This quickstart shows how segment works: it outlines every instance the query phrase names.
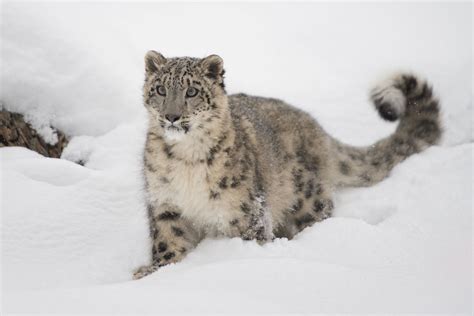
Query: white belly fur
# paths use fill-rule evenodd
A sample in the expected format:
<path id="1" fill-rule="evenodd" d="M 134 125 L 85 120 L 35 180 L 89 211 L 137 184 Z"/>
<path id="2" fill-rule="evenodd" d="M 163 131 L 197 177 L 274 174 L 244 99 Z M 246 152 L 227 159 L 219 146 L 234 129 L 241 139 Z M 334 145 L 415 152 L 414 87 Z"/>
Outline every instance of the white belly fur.
<path id="1" fill-rule="evenodd" d="M 167 168 L 168 172 L 164 175 L 169 181 L 169 183 L 164 183 L 157 178 L 156 174 L 151 173 L 147 174 L 149 186 L 150 200 L 158 205 L 166 202 L 174 204 L 181 208 L 183 217 L 188 219 L 199 229 L 203 229 L 209 234 L 222 235 L 227 235 L 229 228 L 229 223 L 233 218 L 232 214 L 236 211 L 228 208 L 231 206 L 219 200 L 210 200 L 210 188 L 207 180 L 208 174 L 208 168 L 205 163 L 193 165 L 188 165 L 178 162 L 171 162 Z"/>

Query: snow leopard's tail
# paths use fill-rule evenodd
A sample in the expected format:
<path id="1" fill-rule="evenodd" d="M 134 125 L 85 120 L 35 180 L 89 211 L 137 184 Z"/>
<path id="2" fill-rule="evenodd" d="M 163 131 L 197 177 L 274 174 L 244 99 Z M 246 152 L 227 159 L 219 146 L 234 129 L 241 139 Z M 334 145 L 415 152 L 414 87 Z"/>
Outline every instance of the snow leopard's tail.
<path id="1" fill-rule="evenodd" d="M 417 153 L 438 142 L 442 134 L 442 128 L 440 122 L 440 115 L 439 102 L 433 95 L 432 89 L 427 82 L 411 74 L 398 74 L 382 82 L 371 91 L 371 99 L 382 118 L 389 121 L 401 120 L 395 132 L 390 136 L 377 142 L 369 147 L 355 147 L 343 144 L 333 138 L 332 142 L 334 175 L 336 180 L 335 186 L 370 186 L 387 177 L 393 167 L 411 155 Z"/>

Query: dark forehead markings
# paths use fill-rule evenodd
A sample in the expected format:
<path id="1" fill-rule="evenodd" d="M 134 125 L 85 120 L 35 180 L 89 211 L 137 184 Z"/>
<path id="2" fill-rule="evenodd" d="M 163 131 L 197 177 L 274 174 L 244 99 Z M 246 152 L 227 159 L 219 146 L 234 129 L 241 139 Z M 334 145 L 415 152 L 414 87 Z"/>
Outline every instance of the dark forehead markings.
<path id="1" fill-rule="evenodd" d="M 206 87 L 200 79 L 199 68 L 199 63 L 200 59 L 188 57 L 179 57 L 177 58 L 169 58 L 167 64 L 162 68 L 161 74 L 157 74 L 157 78 L 155 82 L 155 85 L 161 84 L 170 87 L 176 86 L 180 88 L 188 87 L 195 84 L 201 90 Z M 210 105 L 210 101 L 208 93 L 206 93 L 207 95 L 203 101 Z M 203 90 L 201 96 L 203 93 L 208 92 Z"/>
<path id="2" fill-rule="evenodd" d="M 192 72 L 192 70 L 197 63 L 197 59 L 195 58 L 191 58 L 186 57 L 182 58 L 171 58 L 166 66 L 166 69 L 172 69 L 178 73 L 182 73 L 183 71 Z"/>
<path id="3" fill-rule="evenodd" d="M 188 65 L 184 65 L 177 63 L 173 63 L 172 65 L 168 65 L 164 73 L 163 77 L 166 85 L 176 85 L 182 87 L 186 85 L 191 87 L 191 83 L 194 78 L 192 69 Z"/>

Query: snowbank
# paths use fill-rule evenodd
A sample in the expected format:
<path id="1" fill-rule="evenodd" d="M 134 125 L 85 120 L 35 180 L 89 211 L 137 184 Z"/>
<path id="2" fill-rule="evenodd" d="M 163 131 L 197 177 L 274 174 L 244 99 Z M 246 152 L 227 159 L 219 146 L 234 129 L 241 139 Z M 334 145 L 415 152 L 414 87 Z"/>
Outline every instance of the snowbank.
<path id="1" fill-rule="evenodd" d="M 40 127 L 52 123 L 74 137 L 61 159 L 48 159 L 22 148 L 0 148 L 2 207 L 2 288 L 3 311 L 14 313 L 41 313 L 240 312 L 413 312 L 470 313 L 472 298 L 472 99 L 471 4 L 216 4 L 133 4 L 119 3 L 59 4 L 5 3 L 2 8 L 2 88 L 0 100 L 4 107 L 33 116 Z M 442 101 L 446 133 L 442 144 L 410 158 L 394 169 L 390 178 L 371 188 L 345 190 L 336 196 L 336 216 L 305 230 L 292 241 L 281 239 L 263 246 L 237 239 L 206 240 L 181 263 L 167 267 L 140 281 L 131 281 L 131 271 L 149 260 L 148 226 L 143 201 L 141 156 L 146 126 L 140 88 L 143 78 L 143 56 L 147 49 L 156 49 L 169 56 L 220 54 L 226 63 L 228 91 L 239 91 L 282 98 L 312 113 L 329 132 L 348 143 L 364 145 L 391 133 L 395 126 L 381 121 L 366 100 L 368 90 L 379 75 L 400 66 L 429 77 Z M 84 167 L 70 161 L 83 161 Z"/>

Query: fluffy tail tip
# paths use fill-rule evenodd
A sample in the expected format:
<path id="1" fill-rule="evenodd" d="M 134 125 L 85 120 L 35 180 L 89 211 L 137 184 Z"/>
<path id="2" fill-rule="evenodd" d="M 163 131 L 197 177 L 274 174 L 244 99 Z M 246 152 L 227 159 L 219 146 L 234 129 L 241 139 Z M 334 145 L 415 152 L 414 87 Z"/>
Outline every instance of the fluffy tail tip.
<path id="1" fill-rule="evenodd" d="M 377 110 L 382 118 L 388 121 L 395 121 L 405 114 L 407 103 L 407 93 L 416 89 L 425 82 L 425 81 L 416 77 L 415 75 L 406 73 L 397 73 L 382 81 L 375 87 L 371 91 L 370 97 Z"/>

